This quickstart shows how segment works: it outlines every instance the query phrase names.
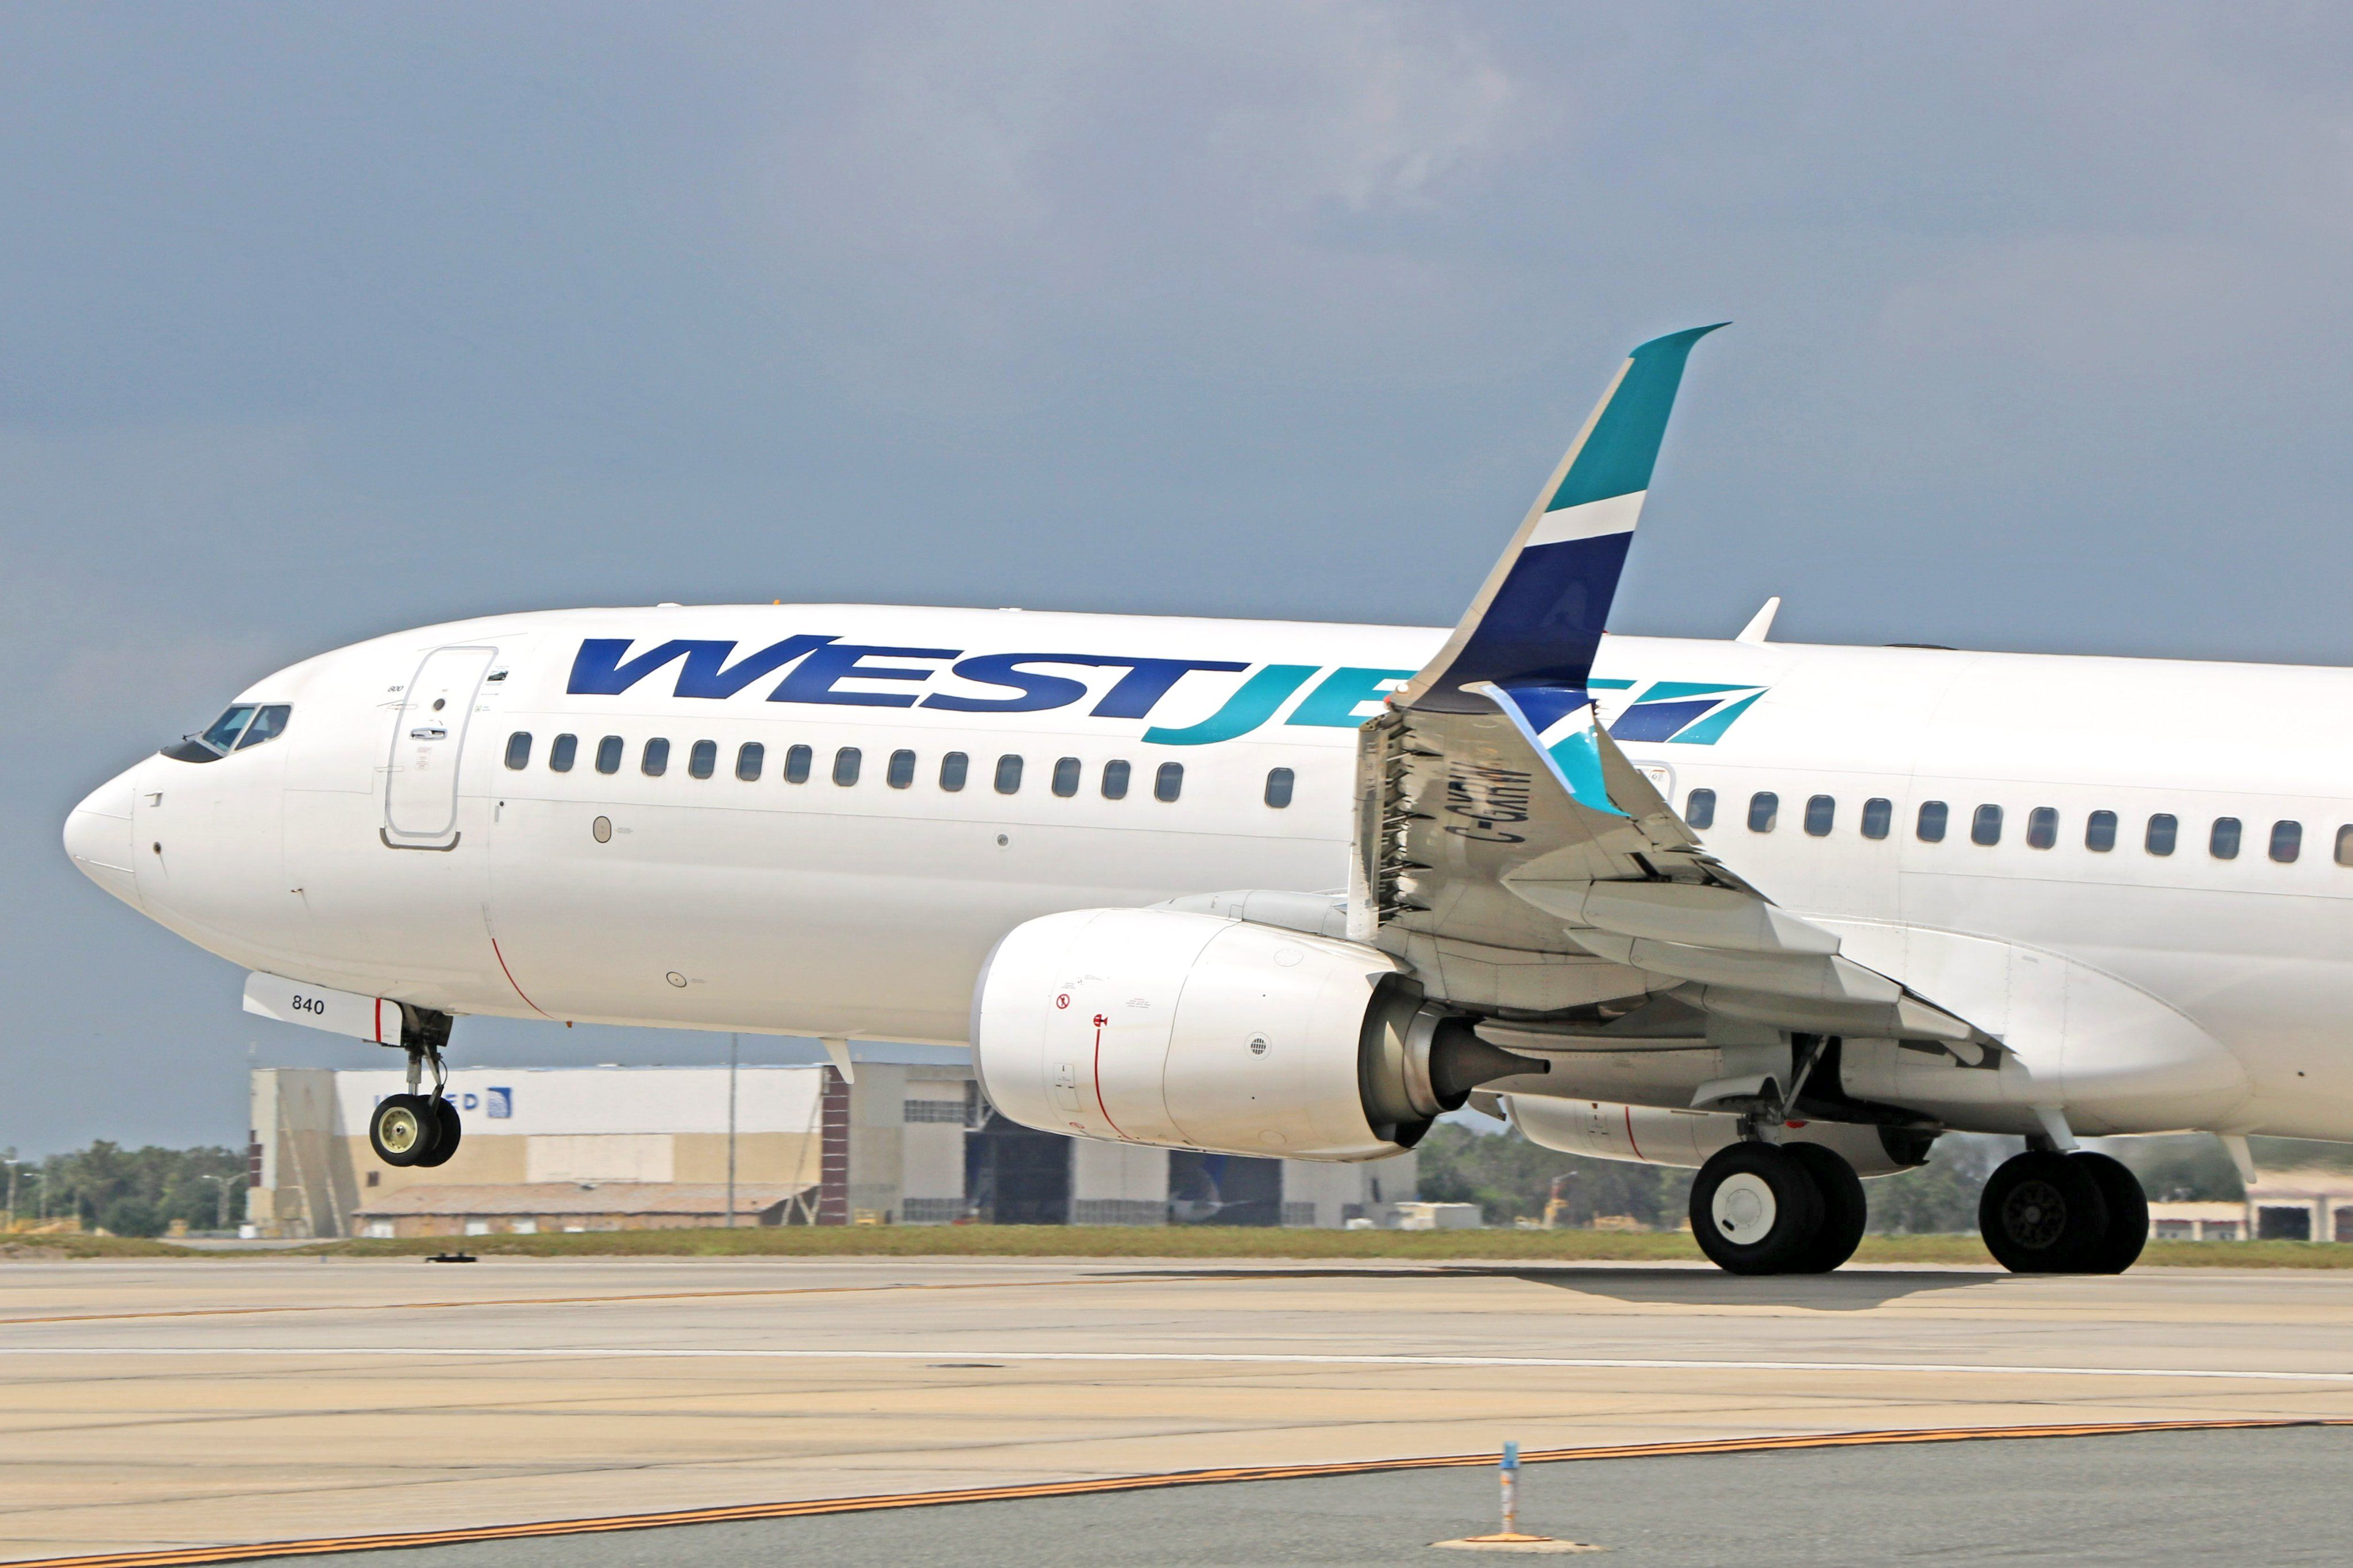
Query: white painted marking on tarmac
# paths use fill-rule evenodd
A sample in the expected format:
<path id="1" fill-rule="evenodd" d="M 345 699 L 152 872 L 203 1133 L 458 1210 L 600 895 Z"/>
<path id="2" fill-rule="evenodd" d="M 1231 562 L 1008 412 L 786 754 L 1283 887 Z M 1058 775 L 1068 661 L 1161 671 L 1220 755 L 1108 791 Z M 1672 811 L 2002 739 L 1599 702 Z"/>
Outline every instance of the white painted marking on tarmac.
<path id="1" fill-rule="evenodd" d="M 831 1350 L 788 1348 L 607 1347 L 193 1346 L 55 1346 L 0 1345 L 0 1356 L 259 1357 L 292 1360 L 311 1357 L 484 1359 L 749 1359 L 937 1362 L 949 1357 L 983 1357 L 1005 1363 L 1074 1363 L 1468 1368 L 1554 1368 L 1581 1370 L 1740 1371 L 2270 1381 L 2353 1384 L 2353 1372 L 1868 1362 L 1377 1354 L 962 1350 Z"/>

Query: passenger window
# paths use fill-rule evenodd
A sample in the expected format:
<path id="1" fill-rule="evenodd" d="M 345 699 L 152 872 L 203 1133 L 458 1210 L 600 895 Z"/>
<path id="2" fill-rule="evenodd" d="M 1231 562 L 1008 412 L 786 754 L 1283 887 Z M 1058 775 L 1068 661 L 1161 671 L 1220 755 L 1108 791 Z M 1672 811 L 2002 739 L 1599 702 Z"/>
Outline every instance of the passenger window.
<path id="1" fill-rule="evenodd" d="M 860 748 L 844 747 L 838 750 L 831 770 L 831 781 L 838 786 L 854 786 L 859 781 L 862 759 Z"/>
<path id="2" fill-rule="evenodd" d="M 2284 864 L 2295 862 L 2300 855 L 2302 829 L 2299 821 L 2281 820 L 2273 825 L 2269 847 L 2269 858 L 2275 862 Z"/>
<path id="3" fill-rule="evenodd" d="M 1705 829 L 1713 826 L 1716 800 L 1715 791 L 1699 787 L 1691 791 L 1687 798 L 1685 819 L 1689 826 L 1696 829 Z"/>
<path id="4" fill-rule="evenodd" d="M 2114 849 L 2119 818 L 2114 811 L 2099 810 L 2091 813 L 2087 818 L 2084 841 L 2086 848 L 2096 853 L 2108 853 Z"/>
<path id="5" fill-rule="evenodd" d="M 650 777 L 659 777 L 666 773 L 670 747 L 668 739 L 657 738 L 646 741 L 641 756 L 641 773 Z"/>
<path id="6" fill-rule="evenodd" d="M 1292 802 L 1294 785 L 1294 774 L 1293 769 L 1277 767 L 1268 773 L 1263 796 L 1264 802 L 1271 808 L 1286 808 Z"/>
<path id="7" fill-rule="evenodd" d="M 813 760 L 813 749 L 807 744 L 796 744 L 787 749 L 784 773 L 786 782 L 795 784 L 806 784 L 810 775 Z"/>
<path id="8" fill-rule="evenodd" d="M 1775 827 L 1778 812 L 1778 795 L 1770 792 L 1759 792 L 1753 795 L 1748 808 L 1747 826 L 1751 832 L 1768 833 Z"/>
<path id="9" fill-rule="evenodd" d="M 1827 837 L 1832 830 L 1836 809 L 1834 797 L 1824 795 L 1819 795 L 1809 798 L 1804 816 L 1803 826 L 1806 835 L 1813 837 Z"/>
<path id="10" fill-rule="evenodd" d="M 511 734 L 505 747 L 504 764 L 509 770 L 521 771 L 529 765 L 533 746 L 533 736 L 528 731 L 515 731 Z"/>
<path id="11" fill-rule="evenodd" d="M 1884 797 L 1873 797 L 1865 801 L 1862 813 L 1861 834 L 1867 839 L 1885 839 L 1891 831 L 1893 809 L 1892 801 Z"/>
<path id="12" fill-rule="evenodd" d="M 950 752 L 943 755 L 939 775 L 939 787 L 945 792 L 958 792 L 965 788 L 968 773 L 968 755 L 961 752 Z"/>
<path id="13" fill-rule="evenodd" d="M 2030 814 L 2027 828 L 2026 840 L 2029 847 L 2037 849 L 2050 849 L 2055 846 L 2058 832 L 2059 817 L 2055 808 L 2042 807 L 2033 809 Z"/>
<path id="14" fill-rule="evenodd" d="M 1915 836 L 1921 842 L 1935 843 L 1942 842 L 1947 835 L 1948 820 L 1947 804 L 1940 801 L 1923 802 L 1918 809 L 1915 826 Z"/>
<path id="15" fill-rule="evenodd" d="M 695 742 L 691 751 L 689 771 L 691 777 L 698 779 L 710 779 L 715 773 L 717 748 L 715 741 L 704 740 Z"/>
<path id="16" fill-rule="evenodd" d="M 290 705 L 267 705 L 259 709 L 238 742 L 237 749 L 241 750 L 275 739 L 283 731 L 290 713 Z"/>
<path id="17" fill-rule="evenodd" d="M 900 749 L 892 753 L 887 765 L 886 782 L 890 787 L 900 790 L 911 787 L 915 773 L 916 755 L 913 750 Z"/>
<path id="18" fill-rule="evenodd" d="M 1018 793 L 1020 786 L 1023 769 L 1023 760 L 1018 754 L 1001 754 L 996 765 L 994 785 L 997 794 L 1009 795 Z"/>
<path id="19" fill-rule="evenodd" d="M 1184 765 L 1174 762 L 1161 764 L 1156 772 L 1154 791 L 1155 800 L 1165 803 L 1174 803 L 1179 796 L 1183 784 Z"/>
<path id="20" fill-rule="evenodd" d="M 2215 819 L 2210 831 L 2210 855 L 2218 859 L 2234 859 L 2240 852 L 2242 837 L 2242 824 L 2239 818 L 2226 816 Z"/>
<path id="21" fill-rule="evenodd" d="M 1078 758 L 1066 756 L 1057 760 L 1053 769 L 1050 786 L 1052 794 L 1059 797 L 1067 798 L 1074 796 L 1081 785 L 1082 765 Z"/>
<path id="22" fill-rule="evenodd" d="M 549 766 L 552 772 L 567 773 L 573 769 L 576 759 L 577 737 L 572 733 L 563 733 L 554 739 L 549 756 Z"/>
<path id="23" fill-rule="evenodd" d="M 1131 779 L 1131 764 L 1125 760 L 1113 760 L 1105 763 L 1102 773 L 1101 792 L 1103 798 L 1113 800 L 1124 799 L 1129 789 Z"/>
<path id="24" fill-rule="evenodd" d="M 2339 867 L 2353 867 L 2353 824 L 2339 826 L 2335 839 L 2334 860 Z"/>
<path id="25" fill-rule="evenodd" d="M 2152 856 L 2164 857 L 2172 855 L 2176 849 L 2178 832 L 2178 819 L 2171 814 L 2156 814 L 2148 819 L 2145 838 L 2145 849 Z"/>
<path id="26" fill-rule="evenodd" d="M 2001 836 L 2003 817 L 2002 807 L 1992 805 L 1980 805 L 1973 815 L 1969 837 L 1974 844 L 1989 847 L 1998 844 Z"/>
<path id="27" fill-rule="evenodd" d="M 739 749 L 734 767 L 735 776 L 742 782 L 757 782 L 764 771 L 765 758 L 765 745 L 760 742 L 744 742 Z"/>
<path id="28" fill-rule="evenodd" d="M 603 774 L 613 774 L 618 772 L 623 757 L 624 742 L 621 737 L 609 735 L 599 741 L 596 763 L 596 771 Z"/>

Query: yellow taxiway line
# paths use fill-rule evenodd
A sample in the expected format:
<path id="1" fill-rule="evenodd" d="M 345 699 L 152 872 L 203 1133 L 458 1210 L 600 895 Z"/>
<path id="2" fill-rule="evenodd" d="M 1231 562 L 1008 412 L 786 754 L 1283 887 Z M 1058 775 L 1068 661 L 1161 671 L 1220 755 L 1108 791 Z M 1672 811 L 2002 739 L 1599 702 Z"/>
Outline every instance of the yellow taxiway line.
<path id="1" fill-rule="evenodd" d="M 1480 1453 L 1347 1462 L 1191 1470 L 1012 1486 L 739 1505 L 525 1523 L 17 1561 L 7 1568 L 175 1568 L 283 1557 L 318 1555 L 983 1502 L 1043 1499 L 1190 1486 L 1494 1465 L 1495 1454 Z M 2353 1425 L 2353 1420 L 2258 1418 L 1902 1429 L 1685 1441 L 1524 1451 L 1523 1464 L 1644 1458 L 1996 1439 L 2059 1438 L 2189 1431 L 2311 1427 Z"/>

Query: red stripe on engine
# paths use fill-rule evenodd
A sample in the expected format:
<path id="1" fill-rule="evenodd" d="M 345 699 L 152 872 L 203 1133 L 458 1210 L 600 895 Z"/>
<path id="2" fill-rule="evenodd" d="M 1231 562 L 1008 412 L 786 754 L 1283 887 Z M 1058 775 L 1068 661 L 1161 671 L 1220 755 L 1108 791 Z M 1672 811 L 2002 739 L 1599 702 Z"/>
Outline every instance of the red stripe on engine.
<path id="1" fill-rule="evenodd" d="M 1630 1148 L 1638 1159 L 1647 1162 L 1647 1157 L 1642 1154 L 1635 1139 L 1631 1122 L 1630 1104 L 1624 1108 L 1624 1117 L 1628 1140 Z"/>

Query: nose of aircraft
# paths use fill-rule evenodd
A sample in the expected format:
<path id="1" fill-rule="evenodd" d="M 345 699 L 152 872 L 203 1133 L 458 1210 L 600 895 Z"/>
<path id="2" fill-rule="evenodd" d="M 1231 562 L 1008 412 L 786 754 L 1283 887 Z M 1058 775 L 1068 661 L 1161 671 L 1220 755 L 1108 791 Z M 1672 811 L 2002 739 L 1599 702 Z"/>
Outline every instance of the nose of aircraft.
<path id="1" fill-rule="evenodd" d="M 132 868 L 132 832 L 133 771 L 117 776 L 87 795 L 68 816 L 63 835 L 65 849 L 76 867 L 109 892 L 136 906 L 139 900 Z"/>

